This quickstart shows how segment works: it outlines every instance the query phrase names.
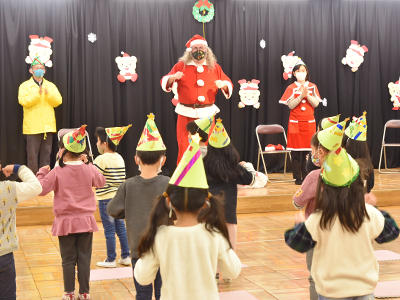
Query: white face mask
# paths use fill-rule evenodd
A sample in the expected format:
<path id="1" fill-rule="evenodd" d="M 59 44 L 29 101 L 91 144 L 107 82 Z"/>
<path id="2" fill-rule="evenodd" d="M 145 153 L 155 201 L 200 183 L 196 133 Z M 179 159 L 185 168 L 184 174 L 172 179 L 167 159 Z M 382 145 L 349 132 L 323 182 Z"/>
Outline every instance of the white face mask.
<path id="1" fill-rule="evenodd" d="M 296 76 L 297 81 L 305 81 L 305 79 L 307 75 L 307 73 L 305 72 L 296 72 L 295 76 Z"/>
<path id="2" fill-rule="evenodd" d="M 159 167 L 157 171 L 157 175 L 158 174 L 162 172 L 162 164 L 163 158 L 161 158 L 160 161 Z M 139 157 L 138 159 L 137 157 L 138 163 L 138 169 L 141 173 L 140 161 Z"/>

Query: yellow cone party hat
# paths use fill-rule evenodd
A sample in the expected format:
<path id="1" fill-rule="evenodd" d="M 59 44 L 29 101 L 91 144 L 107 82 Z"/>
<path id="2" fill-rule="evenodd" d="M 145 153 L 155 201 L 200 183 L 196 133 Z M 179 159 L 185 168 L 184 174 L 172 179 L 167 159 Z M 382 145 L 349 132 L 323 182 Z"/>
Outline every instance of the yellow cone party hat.
<path id="1" fill-rule="evenodd" d="M 224 127 L 222 123 L 222 119 L 218 118 L 212 133 L 209 139 L 209 144 L 215 148 L 221 148 L 225 147 L 230 144 L 230 138 Z"/>
<path id="2" fill-rule="evenodd" d="M 345 128 L 346 122 L 350 119 L 348 118 L 343 121 L 337 124 L 319 132 L 318 135 L 318 139 L 321 145 L 325 147 L 326 149 L 331 150 L 332 150 L 335 145 L 337 144 L 341 145 Z"/>
<path id="3" fill-rule="evenodd" d="M 106 133 L 110 140 L 111 140 L 117 147 L 120 142 L 122 138 L 126 132 L 132 125 L 131 123 L 130 125 L 121 127 L 117 127 L 105 128 Z"/>
<path id="4" fill-rule="evenodd" d="M 215 114 L 214 115 L 199 119 L 198 119 L 194 121 L 200 129 L 209 134 L 213 120 L 214 120 Z"/>
<path id="5" fill-rule="evenodd" d="M 83 125 L 79 128 L 78 128 L 71 132 L 67 133 L 63 136 L 63 140 L 64 146 L 67 150 L 75 153 L 79 153 L 83 152 L 86 148 L 86 138 L 85 140 L 86 132 L 86 126 L 88 125 Z"/>
<path id="6" fill-rule="evenodd" d="M 349 126 L 346 128 L 345 133 L 348 137 L 354 140 L 361 141 L 366 141 L 367 137 L 367 127 L 366 116 L 366 112 L 365 110 L 363 114 L 361 117 L 357 118 L 353 117 L 353 119 Z"/>
<path id="7" fill-rule="evenodd" d="M 182 187 L 208 189 L 208 185 L 207 181 L 203 162 L 199 145 L 193 142 L 192 142 L 187 149 L 184 154 L 180 162 L 172 176 L 169 182 L 171 184 Z"/>
<path id="8" fill-rule="evenodd" d="M 321 126 L 323 130 L 328 128 L 332 126 L 337 124 L 339 121 L 340 113 L 339 115 L 322 119 L 321 124 Z"/>
<path id="9" fill-rule="evenodd" d="M 141 136 L 137 146 L 136 150 L 143 151 L 155 151 L 166 150 L 166 148 L 164 144 L 160 134 L 154 121 L 155 115 L 152 113 L 146 117 L 148 117 Z"/>
<path id="10" fill-rule="evenodd" d="M 339 187 L 344 186 L 349 186 L 357 177 L 359 173 L 359 166 L 357 162 L 347 153 L 345 149 L 341 148 L 340 144 L 335 146 L 325 159 L 323 166 L 321 170 L 322 178 L 325 183 L 331 186 Z"/>

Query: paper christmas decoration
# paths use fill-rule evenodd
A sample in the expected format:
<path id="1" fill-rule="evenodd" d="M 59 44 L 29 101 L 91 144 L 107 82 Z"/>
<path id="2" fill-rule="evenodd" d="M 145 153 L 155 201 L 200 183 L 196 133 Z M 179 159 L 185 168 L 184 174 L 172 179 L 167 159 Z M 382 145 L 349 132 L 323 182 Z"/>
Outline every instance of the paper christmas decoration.
<path id="1" fill-rule="evenodd" d="M 357 41 L 353 40 L 352 40 L 350 45 L 346 52 L 346 56 L 342 60 L 342 64 L 346 65 L 346 64 L 350 66 L 353 72 L 357 71 L 360 66 L 363 62 L 364 60 L 364 56 L 365 52 L 368 52 L 368 48 L 364 45 L 360 46 Z"/>
<path id="2" fill-rule="evenodd" d="M 358 118 L 354 117 L 352 121 L 348 127 L 346 128 L 345 133 L 348 137 L 354 140 L 362 141 L 366 141 L 367 137 L 367 128 L 366 115 L 366 111 L 364 111 L 363 115 Z"/>
<path id="3" fill-rule="evenodd" d="M 136 150 L 145 151 L 155 151 L 166 150 L 166 148 L 164 144 L 160 134 L 154 120 L 155 117 L 153 113 L 149 113 L 151 114 L 147 116 L 148 118 L 145 125 L 141 136 L 137 146 Z"/>
<path id="4" fill-rule="evenodd" d="M 214 113 L 214 115 L 207 117 L 198 119 L 194 121 L 196 124 L 200 129 L 208 134 L 209 134 L 211 128 L 215 115 Z"/>
<path id="5" fill-rule="evenodd" d="M 260 47 L 264 49 L 266 46 L 266 41 L 262 39 L 260 42 Z"/>
<path id="6" fill-rule="evenodd" d="M 326 118 L 322 119 L 321 124 L 322 129 L 326 129 L 332 126 L 337 124 L 339 121 L 340 113 L 339 115 Z"/>
<path id="7" fill-rule="evenodd" d="M 36 65 L 44 65 L 43 63 L 37 55 L 33 60 L 32 64 L 31 62 L 31 67 L 35 66 Z"/>
<path id="8" fill-rule="evenodd" d="M 340 144 L 334 147 L 326 157 L 321 170 L 322 178 L 325 183 L 331 186 L 340 187 L 345 186 L 349 186 L 357 177 L 359 173 L 359 166 L 357 162 L 347 153 L 345 149 L 341 148 Z"/>
<path id="9" fill-rule="evenodd" d="M 240 97 L 240 101 L 238 105 L 239 108 L 242 108 L 246 106 L 246 105 L 250 105 L 257 109 L 260 107 L 259 99 L 260 95 L 260 91 L 258 89 L 258 85 L 261 81 L 254 79 L 250 82 L 250 81 L 246 82 L 246 81 L 247 80 L 243 79 L 238 81 L 240 85 L 240 89 L 239 93 Z"/>
<path id="10" fill-rule="evenodd" d="M 390 82 L 388 85 L 389 91 L 391 98 L 390 100 L 393 102 L 393 106 L 392 110 L 399 110 L 400 108 L 400 87 L 399 80 L 395 82 L 396 83 Z"/>
<path id="11" fill-rule="evenodd" d="M 85 139 L 86 133 L 86 126 L 88 125 L 83 125 L 79 128 L 78 128 L 71 132 L 66 133 L 63 137 L 63 140 L 64 146 L 67 150 L 75 153 L 79 153 L 83 152 L 86 148 L 86 137 Z"/>
<path id="12" fill-rule="evenodd" d="M 291 51 L 288 55 L 282 55 L 281 59 L 284 69 L 283 78 L 286 80 L 292 77 L 292 72 L 293 68 L 297 62 L 298 62 L 299 58 L 298 56 L 294 56 L 295 51 Z"/>
<path id="13" fill-rule="evenodd" d="M 207 0 L 198 0 L 193 7 L 192 13 L 195 19 L 200 22 L 205 23 L 209 22 L 213 19 L 215 11 L 214 8 L 213 4 Z"/>
<path id="14" fill-rule="evenodd" d="M 24 61 L 28 64 L 32 64 L 33 61 L 35 57 L 39 57 L 40 59 L 46 67 L 52 67 L 53 63 L 50 59 L 51 53 L 52 55 L 51 43 L 54 40 L 49 37 L 45 36 L 44 38 L 37 35 L 30 35 L 31 41 L 29 46 L 28 47 L 29 54 Z"/>
<path id="15" fill-rule="evenodd" d="M 88 36 L 88 40 L 92 43 L 94 43 L 97 39 L 97 38 L 96 34 L 92 33 L 91 32 Z"/>
<path id="16" fill-rule="evenodd" d="M 169 182 L 171 184 L 176 185 L 181 187 L 194 188 L 208 189 L 208 185 L 207 181 L 203 162 L 199 145 L 192 141 L 184 154 L 179 164 L 173 174 Z"/>
<path id="17" fill-rule="evenodd" d="M 131 123 L 130 125 L 121 127 L 117 127 L 105 128 L 106 133 L 109 139 L 110 139 L 117 147 L 120 142 L 122 138 L 126 132 L 132 125 Z"/>
<path id="18" fill-rule="evenodd" d="M 118 77 L 117 75 L 117 79 L 121 82 L 125 82 L 126 80 L 130 80 L 133 82 L 137 81 L 138 75 L 136 72 L 136 68 L 137 58 L 134 56 L 129 56 L 127 53 L 121 52 L 122 56 L 117 56 L 115 60 L 117 64 L 120 71 Z"/>
<path id="19" fill-rule="evenodd" d="M 318 139 L 321 145 L 325 147 L 326 149 L 331 150 L 338 144 L 341 145 L 345 128 L 346 122 L 350 119 L 348 118 L 343 121 L 326 129 L 319 132 L 318 135 Z"/>
<path id="20" fill-rule="evenodd" d="M 230 138 L 224 127 L 222 123 L 222 119 L 218 118 L 212 133 L 209 139 L 209 144 L 215 148 L 222 148 L 228 146 L 230 143 Z"/>

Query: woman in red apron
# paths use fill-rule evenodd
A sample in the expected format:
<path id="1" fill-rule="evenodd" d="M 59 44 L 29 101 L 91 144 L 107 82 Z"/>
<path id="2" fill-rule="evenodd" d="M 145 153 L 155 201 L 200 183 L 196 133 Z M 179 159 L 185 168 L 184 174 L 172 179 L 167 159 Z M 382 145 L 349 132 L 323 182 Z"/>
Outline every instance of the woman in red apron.
<path id="1" fill-rule="evenodd" d="M 280 101 L 281 104 L 286 104 L 291 110 L 289 118 L 287 149 L 292 151 L 291 155 L 292 159 L 293 178 L 295 179 L 295 184 L 300 185 L 306 176 L 306 172 L 305 168 L 306 162 L 306 155 L 311 149 L 310 143 L 312 135 L 316 132 L 316 125 L 314 115 L 314 108 L 318 106 L 321 101 L 318 89 L 316 85 L 308 81 L 309 77 L 308 69 L 304 62 L 300 59 L 294 67 L 293 71 L 296 81 L 289 86 L 287 88 Z"/>

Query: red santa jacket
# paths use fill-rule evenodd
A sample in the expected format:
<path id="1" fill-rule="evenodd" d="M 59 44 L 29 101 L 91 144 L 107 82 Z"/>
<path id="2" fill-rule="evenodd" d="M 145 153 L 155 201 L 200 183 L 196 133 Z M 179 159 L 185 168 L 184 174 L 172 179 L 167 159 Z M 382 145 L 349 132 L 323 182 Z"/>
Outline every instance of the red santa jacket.
<path id="1" fill-rule="evenodd" d="M 163 90 L 167 92 L 171 91 L 172 84 L 169 88 L 166 86 L 170 76 L 180 71 L 184 73 L 184 75 L 178 82 L 178 88 L 177 89 L 180 103 L 189 104 L 213 104 L 215 101 L 215 96 L 218 91 L 215 81 L 217 80 L 226 81 L 228 88 L 228 94 L 223 89 L 222 91 L 226 98 L 230 98 L 232 92 L 233 86 L 231 81 L 222 70 L 221 66 L 216 63 L 213 69 L 209 70 L 205 64 L 202 66 L 198 67 L 192 62 L 186 65 L 181 61 L 172 68 L 170 72 L 161 79 L 160 83 Z"/>
<path id="2" fill-rule="evenodd" d="M 310 121 L 314 120 L 314 107 L 308 102 L 305 96 L 301 101 L 295 108 L 291 110 L 289 120 L 300 121 Z M 279 102 L 280 103 L 285 105 L 290 98 L 297 98 L 301 93 L 299 90 L 301 85 L 296 81 L 287 87 Z M 316 85 L 310 82 L 307 82 L 303 85 L 307 86 L 309 95 L 314 96 L 321 102 L 320 95 L 318 89 Z"/>

